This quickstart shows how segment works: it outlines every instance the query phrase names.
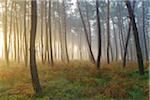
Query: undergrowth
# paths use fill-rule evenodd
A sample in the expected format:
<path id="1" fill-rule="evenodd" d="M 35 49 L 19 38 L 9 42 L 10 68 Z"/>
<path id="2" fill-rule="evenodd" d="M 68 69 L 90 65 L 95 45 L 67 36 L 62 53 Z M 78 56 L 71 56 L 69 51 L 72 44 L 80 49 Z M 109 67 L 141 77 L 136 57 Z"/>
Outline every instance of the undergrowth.
<path id="1" fill-rule="evenodd" d="M 126 68 L 123 68 L 120 62 L 114 62 L 108 65 L 109 64 L 102 64 L 100 69 L 98 70 L 96 69 L 94 65 L 88 62 L 83 62 L 75 61 L 68 64 L 60 62 L 56 62 L 54 66 L 52 67 L 46 64 L 42 64 L 38 63 L 38 70 L 40 81 L 42 88 L 43 89 L 41 94 L 35 94 L 32 87 L 29 67 L 26 67 L 22 64 L 11 64 L 11 66 L 7 67 L 4 66 L 4 64 L 1 64 L 0 69 L 0 100 L 35 100 L 33 99 L 40 100 L 93 100 L 123 100 L 121 99 L 130 100 L 148 100 L 149 88 L 149 77 L 148 64 L 145 65 L 145 74 L 144 76 L 140 76 L 138 71 L 137 68 L 138 68 L 136 63 L 131 62 L 129 63 Z"/>

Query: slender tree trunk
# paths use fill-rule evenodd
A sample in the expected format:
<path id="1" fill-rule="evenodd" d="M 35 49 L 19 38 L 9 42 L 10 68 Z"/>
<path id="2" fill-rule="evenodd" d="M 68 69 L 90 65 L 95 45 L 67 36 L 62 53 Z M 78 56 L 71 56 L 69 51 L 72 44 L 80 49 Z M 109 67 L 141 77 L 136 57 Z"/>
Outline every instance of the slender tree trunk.
<path id="1" fill-rule="evenodd" d="M 121 11 L 122 10 L 121 7 L 120 1 L 117 6 L 118 6 L 118 25 L 121 37 L 121 39 L 123 50 L 125 46 L 124 45 L 124 41 L 123 28 L 123 19 L 121 18 L 122 16 Z"/>
<path id="2" fill-rule="evenodd" d="M 8 50 L 7 43 L 7 11 L 8 9 L 7 4 L 7 0 L 5 2 L 5 7 L 4 20 L 4 36 L 3 34 L 4 38 L 4 52 L 5 56 L 6 66 L 10 65 L 9 64 Z"/>
<path id="3" fill-rule="evenodd" d="M 64 35 L 65 39 L 65 50 L 67 61 L 68 62 L 69 62 L 68 49 L 67 42 L 67 38 L 66 25 L 66 11 L 65 4 L 65 0 L 63 0 L 63 12 L 64 16 L 63 14 L 64 20 L 64 33 L 65 37 Z"/>
<path id="4" fill-rule="evenodd" d="M 51 25 L 51 0 L 49 2 L 49 17 L 48 15 L 49 23 L 49 41 L 50 53 L 51 65 L 53 65 L 53 53 L 52 49 L 53 51 L 52 46 L 52 38 Z"/>
<path id="5" fill-rule="evenodd" d="M 74 40 L 75 42 L 73 34 L 73 32 L 71 36 L 72 42 L 72 49 L 71 47 L 72 53 L 72 61 L 74 58 L 73 59 L 74 52 L 74 48 L 73 50 L 74 46 Z"/>
<path id="6" fill-rule="evenodd" d="M 20 36 L 19 32 L 18 19 L 18 14 L 16 8 L 16 0 L 15 2 L 15 11 L 16 17 L 15 15 L 16 27 L 16 31 L 17 43 L 17 61 L 20 62 L 20 53 L 19 46 L 20 48 L 19 43 L 20 45 L 19 40 L 19 34 Z"/>
<path id="7" fill-rule="evenodd" d="M 91 33 L 91 27 L 89 19 L 89 11 L 87 3 L 87 0 L 86 2 L 86 13 L 87 21 L 88 31 L 88 35 L 90 44 L 90 48 L 92 48 Z M 89 57 L 92 61 L 92 59 L 89 52 Z"/>
<path id="8" fill-rule="evenodd" d="M 14 30 L 14 42 L 13 40 L 14 48 L 14 59 L 16 62 L 16 52 L 17 54 L 16 49 L 16 24 L 14 19 L 14 26 L 13 24 L 14 28 L 13 26 Z"/>
<path id="9" fill-rule="evenodd" d="M 97 31 L 98 35 L 98 50 L 97 63 L 97 67 L 99 70 L 101 58 L 101 31 L 100 18 L 99 9 L 99 5 L 98 0 L 96 0 L 96 11 L 97 25 L 97 29 L 98 33 Z"/>
<path id="10" fill-rule="evenodd" d="M 120 43 L 119 41 L 120 45 L 120 49 L 121 59 L 123 59 L 123 45 L 121 41 L 122 41 L 121 36 L 121 34 L 119 34 L 119 39 Z"/>
<path id="11" fill-rule="evenodd" d="M 8 53 L 10 53 L 7 55 L 10 55 L 12 47 L 12 42 L 11 44 L 12 38 L 12 23 L 13 19 L 12 21 L 13 17 L 13 2 L 12 0 L 11 9 L 10 22 L 10 27 L 9 40 L 9 41 Z"/>
<path id="12" fill-rule="evenodd" d="M 61 14 L 61 9 L 58 4 L 58 10 L 57 8 L 59 18 L 58 25 L 59 23 L 58 27 L 59 26 L 58 30 L 59 28 L 59 32 L 58 36 L 59 34 L 59 39 L 60 47 L 61 57 L 60 57 L 63 62 L 64 60 L 64 55 L 63 42 L 62 35 L 63 37 L 62 32 L 62 27 L 61 22 L 62 20 L 60 12 Z"/>
<path id="13" fill-rule="evenodd" d="M 92 52 L 92 50 L 90 46 L 90 42 L 88 37 L 88 33 L 86 27 L 83 16 L 81 12 L 81 9 L 79 5 L 80 5 L 79 0 L 77 0 L 77 4 L 79 11 L 82 22 L 85 34 L 87 43 L 88 44 L 88 48 L 90 53 L 91 59 L 92 57 L 91 61 L 95 64 L 95 61 L 94 56 Z"/>
<path id="14" fill-rule="evenodd" d="M 44 46 L 42 45 L 44 45 L 43 40 L 43 8 L 42 8 L 44 4 L 43 5 L 43 1 L 41 1 L 41 8 L 40 6 L 41 10 L 41 59 L 43 64 L 44 62 L 44 51 L 43 50 Z"/>
<path id="15" fill-rule="evenodd" d="M 20 41 L 19 41 L 19 36 L 21 35 L 19 34 L 18 17 L 16 13 L 16 32 L 17 32 L 17 61 L 20 62 Z M 17 12 L 16 12 L 17 13 Z"/>
<path id="16" fill-rule="evenodd" d="M 110 54 L 109 56 L 110 52 L 109 54 L 110 44 L 110 34 L 109 21 L 109 0 L 107 0 L 107 4 L 108 2 L 107 7 L 107 62 L 109 65 L 110 61 Z"/>
<path id="17" fill-rule="evenodd" d="M 129 26 L 128 30 L 127 37 L 125 45 L 124 52 L 123 63 L 123 67 L 127 66 L 126 65 L 126 58 L 128 49 L 129 39 L 130 41 L 131 28 L 131 22 L 129 20 L 128 28 Z M 133 2 L 133 9 L 134 11 L 135 2 Z"/>
<path id="18" fill-rule="evenodd" d="M 59 38 L 60 42 L 59 40 L 61 52 L 61 60 L 64 60 L 63 57 L 64 59 L 63 55 L 64 51 L 63 53 L 63 46 L 62 37 L 62 33 L 61 22 L 61 18 L 59 18 L 59 36 L 60 40 Z"/>
<path id="19" fill-rule="evenodd" d="M 130 47 L 131 57 L 131 61 L 135 60 L 134 59 L 134 58 L 133 55 L 134 57 L 132 50 L 133 47 L 132 44 L 133 43 L 130 43 Z M 131 40 L 129 41 L 131 42 Z"/>
<path id="20" fill-rule="evenodd" d="M 91 27 L 89 19 L 89 9 L 87 4 L 87 0 L 86 3 L 86 14 L 88 27 L 89 35 L 88 34 L 89 38 L 90 44 L 91 46 Z"/>
<path id="21" fill-rule="evenodd" d="M 120 50 L 121 54 L 121 58 L 123 61 L 123 54 L 125 46 L 124 45 L 124 39 L 122 27 L 123 27 L 122 24 L 123 26 L 123 22 L 121 16 L 122 18 L 121 13 L 121 6 L 119 5 L 121 5 L 119 1 L 117 4 L 117 9 L 118 9 L 116 13 L 118 14 L 117 17 L 118 21 L 117 25 L 118 23 L 119 36 L 119 38 L 120 42 L 119 40 L 120 44 L 120 48 L 121 52 Z"/>
<path id="22" fill-rule="evenodd" d="M 21 42 L 21 40 L 23 40 L 23 30 L 22 29 L 24 28 L 22 27 L 23 26 L 22 23 L 23 21 L 22 21 L 23 18 L 22 17 L 21 15 L 19 15 L 19 25 L 20 26 L 19 29 L 20 30 L 19 33 L 21 34 L 19 35 L 19 42 L 20 44 L 19 44 L 20 46 L 19 46 L 19 51 L 21 51 L 19 52 L 19 56 L 21 56 L 19 57 L 20 59 L 19 61 L 21 61 L 22 60 L 23 61 L 23 58 L 22 58 L 24 56 L 22 50 L 23 50 L 24 42 Z M 21 57 L 21 58 L 20 57 Z"/>
<path id="23" fill-rule="evenodd" d="M 112 44 L 110 42 L 110 49 L 111 57 L 111 61 L 114 61 L 113 50 Z"/>
<path id="24" fill-rule="evenodd" d="M 42 91 L 39 80 L 38 75 L 36 62 L 35 51 L 35 42 L 36 34 L 37 20 L 37 7 L 36 0 L 32 1 L 31 2 L 31 26 L 30 41 L 30 67 L 32 80 L 32 84 L 35 92 L 38 93 L 40 93 Z"/>
<path id="25" fill-rule="evenodd" d="M 27 42 L 26 29 L 26 0 L 24 2 L 24 41 L 25 45 L 24 43 L 25 49 L 24 58 L 25 66 L 27 66 L 28 62 L 28 46 Z"/>
<path id="26" fill-rule="evenodd" d="M 116 51 L 115 54 L 115 58 L 117 62 L 118 59 L 118 49 L 117 40 L 115 27 L 114 23 L 114 19 L 112 17 L 113 28 L 114 38 Z"/>
<path id="27" fill-rule="evenodd" d="M 127 66 L 126 65 L 126 58 L 128 47 L 130 36 L 131 24 L 130 20 L 129 23 L 129 27 L 128 31 L 127 38 L 125 46 L 124 54 L 123 61 L 123 67 Z"/>
<path id="28" fill-rule="evenodd" d="M 136 52 L 138 63 L 140 75 L 144 75 L 144 66 L 142 52 L 140 47 L 139 36 L 136 24 L 135 19 L 134 13 L 129 0 L 125 0 L 126 5 L 128 10 L 130 20 L 132 24 L 134 39 L 135 39 L 136 51 Z"/>
<path id="29" fill-rule="evenodd" d="M 80 60 L 82 60 L 83 59 L 82 54 L 82 33 L 79 33 L 79 48 L 80 56 Z"/>
<path id="30" fill-rule="evenodd" d="M 53 12 L 51 10 L 51 15 L 53 18 L 52 17 L 53 21 L 53 33 L 55 34 L 52 35 L 54 44 L 53 42 L 52 44 L 54 45 L 52 45 L 53 49 L 53 59 L 56 59 L 57 61 L 57 57 L 58 53 L 56 47 L 57 49 L 57 43 L 56 45 L 57 37 L 57 25 L 56 21 L 57 23 L 57 19 L 54 9 Z M 56 9 L 58 7 L 56 4 Z M 52 14 L 53 14 L 53 15 L 52 16 Z"/>
<path id="31" fill-rule="evenodd" d="M 149 59 L 148 54 L 147 41 L 146 43 L 147 38 L 146 40 L 145 27 L 145 13 L 144 0 L 142 0 L 142 15 L 143 25 L 143 29 L 142 27 L 143 31 L 144 41 L 145 49 L 145 53 L 146 61 L 150 60 Z"/>
<path id="32" fill-rule="evenodd" d="M 45 26 L 46 24 L 45 29 L 45 37 L 46 35 L 45 40 L 45 62 L 47 60 L 49 63 L 49 59 L 47 58 L 49 58 L 49 54 L 48 41 L 48 24 L 47 20 L 48 22 L 47 17 L 47 10 L 48 12 L 47 5 L 47 1 L 45 1 Z"/>

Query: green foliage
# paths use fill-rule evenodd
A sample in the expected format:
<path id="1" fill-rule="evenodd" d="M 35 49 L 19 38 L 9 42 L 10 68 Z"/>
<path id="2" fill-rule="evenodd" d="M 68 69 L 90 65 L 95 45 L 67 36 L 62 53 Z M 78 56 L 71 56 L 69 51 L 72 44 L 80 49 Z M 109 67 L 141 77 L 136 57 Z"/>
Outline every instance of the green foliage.
<path id="1" fill-rule="evenodd" d="M 142 88 L 135 85 L 135 87 L 134 85 L 132 89 L 127 91 L 132 98 L 136 100 L 140 100 L 144 98 L 144 92 Z"/>
<path id="2" fill-rule="evenodd" d="M 96 78 L 95 79 L 98 84 L 98 85 L 102 86 L 106 86 L 108 84 L 109 80 L 104 79 L 100 79 Z"/>
<path id="3" fill-rule="evenodd" d="M 138 70 L 134 70 L 136 71 L 131 71 L 133 72 L 129 73 L 129 77 L 137 78 L 135 77 L 142 78 L 148 78 L 148 73 L 149 75 L 148 70 L 146 70 L 144 75 L 142 76 L 140 75 Z"/>

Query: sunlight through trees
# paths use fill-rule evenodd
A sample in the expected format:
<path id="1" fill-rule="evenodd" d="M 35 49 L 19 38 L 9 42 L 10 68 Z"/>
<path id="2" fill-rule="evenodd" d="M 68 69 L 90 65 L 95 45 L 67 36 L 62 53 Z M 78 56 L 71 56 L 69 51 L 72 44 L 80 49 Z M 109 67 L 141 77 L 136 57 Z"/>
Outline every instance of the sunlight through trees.
<path id="1" fill-rule="evenodd" d="M 42 70 L 39 70 L 39 66 L 45 67 L 46 64 L 49 68 L 48 70 L 54 70 L 58 63 L 62 63 L 66 66 L 71 66 L 69 71 L 73 65 L 80 66 L 86 62 L 88 66 L 93 66 L 88 69 L 93 71 L 92 67 L 97 69 L 92 73 L 99 73 L 103 68 L 112 67 L 112 69 L 119 73 L 118 70 L 122 72 L 119 72 L 124 74 L 123 70 L 124 71 L 128 71 L 127 74 L 128 75 L 131 69 L 135 67 L 139 74 L 144 77 L 145 72 L 147 76 L 147 63 L 149 62 L 150 56 L 150 1 L 148 0 L 82 0 L 0 0 L 0 62 L 5 63 L 5 67 L 9 69 L 14 64 L 23 64 L 19 67 L 25 66 L 26 70 L 30 68 L 30 72 L 32 84 L 35 94 L 42 93 L 43 89 L 43 85 L 39 82 L 43 80 L 40 75 Z M 114 63 L 118 65 L 116 69 L 113 69 Z M 79 65 L 71 64 L 74 62 L 79 62 Z M 106 88 L 105 92 L 110 90 Z M 133 66 L 129 64 L 132 62 Z M 131 68 L 128 69 L 129 65 Z"/>

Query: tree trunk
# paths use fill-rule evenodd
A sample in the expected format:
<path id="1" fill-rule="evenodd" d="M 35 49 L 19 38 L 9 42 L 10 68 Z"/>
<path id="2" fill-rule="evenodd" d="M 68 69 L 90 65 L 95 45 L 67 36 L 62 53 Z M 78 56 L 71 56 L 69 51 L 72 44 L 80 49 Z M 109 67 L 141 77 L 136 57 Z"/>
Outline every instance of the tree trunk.
<path id="1" fill-rule="evenodd" d="M 46 61 L 50 62 L 49 59 L 49 52 L 48 39 L 48 24 L 47 20 L 48 22 L 47 17 L 47 10 L 48 12 L 47 5 L 47 1 L 45 1 L 45 37 L 46 35 L 45 40 L 45 61 L 48 60 Z"/>
<path id="2" fill-rule="evenodd" d="M 81 9 L 79 5 L 80 5 L 79 0 L 77 0 L 77 4 L 79 11 L 82 22 L 85 34 L 87 43 L 88 44 L 88 48 L 90 53 L 90 55 L 92 59 L 91 58 L 92 63 L 96 64 L 95 63 L 95 61 L 94 56 L 92 52 L 92 48 L 90 46 L 90 42 L 88 37 L 88 33 L 86 27 L 83 16 L 81 12 Z"/>
<path id="3" fill-rule="evenodd" d="M 110 51 L 111 57 L 111 61 L 114 61 L 113 48 L 111 42 L 110 45 Z"/>
<path id="4" fill-rule="evenodd" d="M 7 11 L 8 9 L 7 4 L 7 0 L 5 2 L 5 7 L 4 20 L 4 36 L 3 34 L 4 38 L 4 52 L 5 56 L 6 66 L 8 66 L 9 62 L 8 52 L 7 41 Z"/>
<path id="5" fill-rule="evenodd" d="M 144 41 L 145 49 L 145 53 L 146 61 L 149 61 L 148 52 L 146 39 L 145 28 L 145 13 L 144 0 L 142 0 L 142 13 L 143 27 L 143 31 Z"/>
<path id="6" fill-rule="evenodd" d="M 28 46 L 27 42 L 26 29 L 26 0 L 24 2 L 24 40 L 25 46 L 24 44 L 25 48 L 24 59 L 25 66 L 27 66 L 28 62 Z"/>
<path id="7" fill-rule="evenodd" d="M 144 67 L 143 58 L 140 46 L 139 37 L 139 36 L 136 24 L 135 19 L 134 13 L 132 8 L 131 7 L 130 1 L 126 0 L 125 1 L 128 11 L 130 20 L 132 24 L 133 33 L 135 41 L 136 48 L 136 52 L 138 63 L 140 75 L 144 75 Z"/>
<path id="8" fill-rule="evenodd" d="M 115 27 L 114 20 L 112 17 L 113 30 L 114 36 L 115 46 L 116 50 L 115 55 L 115 59 L 117 62 L 118 58 L 118 49 L 117 40 Z"/>
<path id="9" fill-rule="evenodd" d="M 79 33 L 79 48 L 80 56 L 80 60 L 82 60 L 83 59 L 82 54 L 82 33 L 83 32 Z M 74 49 L 73 48 L 73 50 L 74 50 Z"/>
<path id="10" fill-rule="evenodd" d="M 36 0 L 32 1 L 31 2 L 31 26 L 30 41 L 30 67 L 32 80 L 32 84 L 35 92 L 38 93 L 40 93 L 42 91 L 39 80 L 38 75 L 36 63 L 35 50 L 35 42 L 36 34 L 37 20 L 37 7 Z"/>
<path id="11" fill-rule="evenodd" d="M 123 21 L 121 17 L 122 17 L 121 10 L 121 6 L 120 2 L 117 3 L 117 7 L 118 11 L 117 9 L 118 16 L 117 14 L 118 23 L 119 37 L 120 43 L 121 57 L 122 61 L 123 59 L 123 54 L 125 46 L 124 47 L 124 42 L 123 29 Z"/>
<path id="12" fill-rule="evenodd" d="M 91 27 L 89 19 L 89 11 L 87 3 L 87 0 L 86 2 L 86 13 L 87 21 L 88 31 L 88 35 L 90 44 L 90 48 L 92 48 L 91 33 Z M 92 61 L 92 59 L 89 52 L 89 57 Z"/>
<path id="13" fill-rule="evenodd" d="M 14 38 L 13 36 L 14 40 L 13 42 L 14 46 L 14 61 L 16 61 L 16 52 L 17 54 L 16 49 L 16 24 L 14 19 L 14 26 L 13 24 L 14 28 L 13 26 L 14 30 Z"/>
<path id="14" fill-rule="evenodd" d="M 11 9 L 10 22 L 10 29 L 9 33 L 10 31 L 9 36 L 9 43 L 8 52 L 9 54 L 7 55 L 10 55 L 12 47 L 12 41 L 11 43 L 12 39 L 12 23 L 13 19 L 12 21 L 13 13 L 13 2 L 12 0 Z"/>
<path id="15" fill-rule="evenodd" d="M 56 40 L 57 42 L 57 34 L 58 36 L 57 31 L 58 31 L 57 26 L 57 19 L 56 15 L 55 10 L 51 8 L 52 10 L 51 9 L 51 14 L 53 21 L 53 26 L 52 24 L 53 28 L 53 33 L 55 34 L 52 35 L 54 44 L 53 42 L 52 44 L 54 45 L 52 45 L 53 49 L 52 48 L 53 54 L 53 61 L 54 59 L 57 60 L 58 58 L 59 53 L 58 55 L 57 45 L 58 47 Z M 56 5 L 56 8 L 58 8 L 58 5 Z M 58 1 L 57 0 L 57 2 L 58 2 Z M 52 13 L 52 11 L 53 11 L 53 12 Z"/>
<path id="16" fill-rule="evenodd" d="M 15 2 L 15 11 L 16 17 L 15 15 L 16 27 L 16 31 L 17 43 L 17 61 L 20 62 L 20 52 L 19 47 L 20 47 L 19 43 L 20 45 L 19 40 L 19 34 L 20 36 L 19 32 L 18 19 L 18 14 L 16 8 L 16 0 Z"/>
<path id="17" fill-rule="evenodd" d="M 41 1 L 41 8 L 40 6 L 41 10 L 41 59 L 43 64 L 44 62 L 44 55 L 43 46 L 44 48 L 43 43 L 44 45 L 43 40 L 43 7 L 42 9 L 43 5 L 43 1 Z"/>
<path id="18" fill-rule="evenodd" d="M 53 65 L 53 53 L 52 49 L 53 51 L 52 46 L 52 38 L 51 25 L 51 0 L 49 2 L 49 13 L 48 17 L 49 21 L 49 41 L 50 53 L 51 65 Z"/>
<path id="19" fill-rule="evenodd" d="M 97 63 L 97 67 L 99 70 L 101 58 L 101 31 L 100 18 L 99 9 L 99 5 L 98 0 L 96 0 L 96 14 L 97 22 L 97 26 L 98 40 L 98 50 Z"/>
<path id="20" fill-rule="evenodd" d="M 64 33 L 65 37 L 64 35 L 65 39 L 65 50 L 67 61 L 68 62 L 69 62 L 68 49 L 67 42 L 67 38 L 66 25 L 66 11 L 65 4 L 65 0 L 63 0 L 63 12 L 64 16 L 63 14 L 64 20 Z"/>
<path id="21" fill-rule="evenodd" d="M 131 24 L 130 20 L 129 23 L 129 27 L 128 31 L 127 38 L 125 46 L 124 50 L 125 48 L 124 52 L 123 63 L 123 67 L 127 66 L 126 65 L 126 58 L 128 47 L 130 36 Z"/>
<path id="22" fill-rule="evenodd" d="M 131 22 L 129 20 L 128 28 L 129 26 L 128 30 L 127 37 L 125 45 L 124 52 L 123 63 L 123 67 L 127 66 L 126 65 L 126 58 L 128 49 L 129 39 L 130 41 L 131 28 Z M 134 11 L 135 2 L 133 2 L 133 9 Z"/>
<path id="23" fill-rule="evenodd" d="M 109 21 L 109 0 L 107 0 L 107 4 L 108 2 L 107 7 L 107 62 L 109 65 L 110 61 L 110 54 L 109 56 L 110 52 L 109 54 L 110 44 L 110 34 Z"/>
<path id="24" fill-rule="evenodd" d="M 58 30 L 59 28 L 59 38 L 60 42 L 59 40 L 60 46 L 61 51 L 60 49 L 61 53 L 61 58 L 60 56 L 61 60 L 64 60 L 63 57 L 64 59 L 63 52 L 64 54 L 63 50 L 64 52 L 63 47 L 62 36 L 62 32 L 61 19 L 61 14 L 60 16 L 61 11 L 59 5 L 58 7 L 58 11 L 59 21 L 58 22 L 59 26 Z"/>
<path id="25" fill-rule="evenodd" d="M 74 57 L 73 59 L 74 52 L 74 48 L 73 50 L 74 46 L 74 40 L 75 42 L 74 38 L 73 34 L 74 35 L 72 32 L 71 38 L 72 42 L 72 46 L 71 51 L 72 49 L 72 53 L 71 57 L 73 61 Z M 81 44 L 80 43 L 80 45 L 81 45 Z"/>

